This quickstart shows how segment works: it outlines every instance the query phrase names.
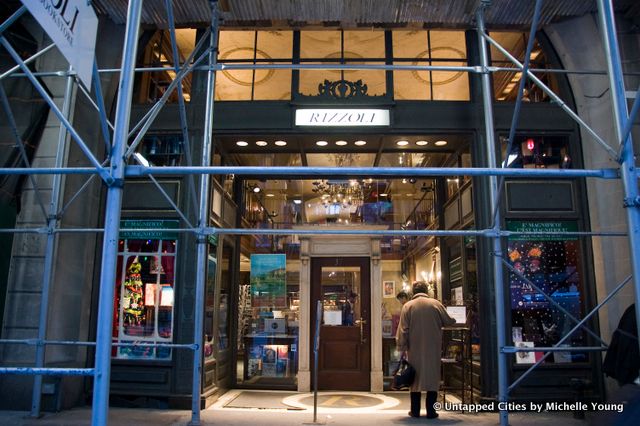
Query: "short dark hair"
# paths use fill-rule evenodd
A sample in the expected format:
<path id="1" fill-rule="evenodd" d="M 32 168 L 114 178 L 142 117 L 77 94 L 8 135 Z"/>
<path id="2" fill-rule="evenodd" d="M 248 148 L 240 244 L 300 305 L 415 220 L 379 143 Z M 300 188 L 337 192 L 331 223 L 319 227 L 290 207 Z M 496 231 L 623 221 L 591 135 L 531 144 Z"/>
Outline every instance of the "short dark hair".
<path id="1" fill-rule="evenodd" d="M 428 290 L 428 288 L 426 282 L 422 281 L 417 281 L 413 283 L 413 294 L 422 293 L 427 294 Z"/>
<path id="2" fill-rule="evenodd" d="M 402 290 L 403 291 L 398 292 L 396 296 L 396 299 L 400 300 L 398 299 L 404 298 L 408 299 L 410 298 L 409 295 L 406 291 Z"/>

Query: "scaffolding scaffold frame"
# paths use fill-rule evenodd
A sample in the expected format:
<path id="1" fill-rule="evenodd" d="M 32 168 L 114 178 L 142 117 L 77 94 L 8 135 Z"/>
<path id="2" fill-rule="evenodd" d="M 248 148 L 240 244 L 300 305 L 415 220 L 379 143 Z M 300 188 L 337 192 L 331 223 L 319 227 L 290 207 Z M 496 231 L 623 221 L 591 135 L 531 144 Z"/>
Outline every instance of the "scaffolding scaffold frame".
<path id="1" fill-rule="evenodd" d="M 144 0 L 131 0 L 128 5 L 122 62 L 119 69 L 93 69 L 94 95 L 79 82 L 73 70 L 39 73 L 31 71 L 27 65 L 55 47 L 51 43 L 26 60 L 22 59 L 2 33 L 27 12 L 24 5 L 0 25 L 0 43 L 18 64 L 0 76 L 0 100 L 15 132 L 16 127 L 2 84 L 8 78 L 28 78 L 60 121 L 56 161 L 54 167 L 31 167 L 23 150 L 24 167 L 0 168 L 0 175 L 53 175 L 53 189 L 48 210 L 44 199 L 37 197 L 46 227 L 0 229 L 0 233 L 34 233 L 47 235 L 38 335 L 36 339 L 3 339 L 0 344 L 23 344 L 37 347 L 34 367 L 0 367 L 0 373 L 35 376 L 31 414 L 38 417 L 41 409 L 42 378 L 46 375 L 93 376 L 92 425 L 106 425 L 108 418 L 112 346 L 128 344 L 112 342 L 112 320 L 116 263 L 123 191 L 127 177 L 145 177 L 150 179 L 179 215 L 186 226 L 166 231 L 196 235 L 198 265 L 206 263 L 208 235 L 313 235 L 317 234 L 399 236 L 474 236 L 490 239 L 492 246 L 498 364 L 498 402 L 507 402 L 511 391 L 552 352 L 560 350 L 603 351 L 607 345 L 597 336 L 600 346 L 576 348 L 558 347 L 580 327 L 593 334 L 584 324 L 626 284 L 632 281 L 635 289 L 636 315 L 640 321 L 640 198 L 638 191 L 638 169 L 635 164 L 631 131 L 632 124 L 640 109 L 640 88 L 628 113 L 612 0 L 597 0 L 598 16 L 607 64 L 607 74 L 614 108 L 613 115 L 617 146 L 611 146 L 537 77 L 535 72 L 598 73 L 602 71 L 530 69 L 529 58 L 543 0 L 536 0 L 525 61 L 521 63 L 489 36 L 485 28 L 484 11 L 491 6 L 491 0 L 480 0 L 475 13 L 480 66 L 397 65 L 218 64 L 217 45 L 220 20 L 217 0 L 211 0 L 211 24 L 188 59 L 180 65 L 177 54 L 176 29 L 171 0 L 165 0 L 168 30 L 175 61 L 172 65 L 176 76 L 163 96 L 136 125 L 130 126 L 134 73 L 151 72 L 158 68 L 136 68 L 137 43 Z M 217 71 L 258 69 L 405 70 L 459 71 L 479 75 L 482 89 L 486 152 L 489 164 L 487 168 L 401 168 L 245 167 L 211 166 L 215 77 Z M 625 237 L 629 240 L 631 274 L 582 319 L 571 317 L 575 327 L 553 347 L 519 348 L 506 344 L 503 268 L 519 274 L 503 257 L 504 239 L 520 233 L 501 229 L 500 203 L 505 177 L 618 179 L 622 181 L 627 218 L 628 232 L 565 232 L 560 234 L 581 237 L 594 236 Z M 489 183 L 493 226 L 486 229 L 464 230 L 304 230 L 217 228 L 208 225 L 210 174 L 245 176 L 331 175 L 336 176 L 471 176 L 486 177 Z M 513 143 L 522 99 L 522 87 L 529 78 L 547 94 L 603 149 L 620 165 L 618 169 L 511 169 L 497 166 L 490 74 L 508 68 L 490 66 L 488 55 L 489 43 L 504 54 L 522 74 L 508 139 L 509 147 Z M 103 233 L 96 342 L 46 340 L 47 312 L 53 270 L 55 239 L 59 234 L 74 233 Z M 177 93 L 182 135 L 186 144 L 187 166 L 152 167 L 132 155 L 173 91 Z M 198 165 L 193 165 L 189 143 L 182 79 L 195 70 L 207 70 L 202 155 Z M 59 228 L 60 219 L 68 207 L 96 176 L 102 179 L 107 188 L 103 228 Z M 191 424 L 200 424 L 200 411 L 205 274 L 204 268 L 197 268 L 194 342 L 189 344 L 161 344 L 167 347 L 193 351 L 192 406 Z M 73 91 L 84 94 L 99 115 L 102 135 L 107 143 L 107 157 L 102 161 L 94 156 L 69 120 Z M 74 345 L 95 346 L 94 368 L 45 368 L 45 345 Z M 197 214 L 197 222 L 192 224 L 154 177 L 168 174 L 185 175 L 188 179 L 189 200 Z M 520 351 L 547 353 L 514 382 L 508 383 L 507 356 Z M 99 73 L 120 73 L 114 123 L 108 121 L 102 95 Z M 36 78 L 45 75 L 67 79 L 63 104 L 60 109 Z M 60 206 L 59 194 L 63 175 L 88 175 L 87 180 L 66 205 Z M 61 163 L 68 138 L 73 139 L 93 167 L 66 167 Z M 500 409 L 500 425 L 508 425 L 508 410 Z M 18 134 L 14 132 L 17 146 L 24 150 Z M 128 165 L 129 157 L 136 158 L 138 165 Z M 200 178 L 197 190 L 195 179 Z"/>

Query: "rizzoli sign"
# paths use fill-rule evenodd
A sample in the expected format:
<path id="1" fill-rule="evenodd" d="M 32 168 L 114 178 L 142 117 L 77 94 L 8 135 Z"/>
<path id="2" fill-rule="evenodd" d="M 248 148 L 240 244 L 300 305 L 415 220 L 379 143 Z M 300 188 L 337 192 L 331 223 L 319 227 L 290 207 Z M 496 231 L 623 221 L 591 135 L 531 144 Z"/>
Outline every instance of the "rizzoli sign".
<path id="1" fill-rule="evenodd" d="M 296 126 L 390 126 L 389 110 L 377 109 L 296 109 L 295 122 Z"/>

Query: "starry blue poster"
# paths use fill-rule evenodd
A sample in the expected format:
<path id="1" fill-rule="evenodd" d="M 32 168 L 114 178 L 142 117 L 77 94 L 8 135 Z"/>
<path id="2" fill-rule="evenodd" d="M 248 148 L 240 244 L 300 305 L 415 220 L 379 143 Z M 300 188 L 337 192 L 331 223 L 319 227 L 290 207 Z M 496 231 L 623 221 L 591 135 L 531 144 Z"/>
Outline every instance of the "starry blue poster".
<path id="1" fill-rule="evenodd" d="M 516 235 L 509 238 L 508 247 L 508 261 L 514 270 L 509 273 L 510 296 L 512 313 L 512 325 L 523 329 L 523 340 L 533 342 L 538 346 L 552 345 L 571 328 L 572 322 L 565 316 L 560 307 L 578 319 L 582 317 L 582 287 L 580 243 L 576 237 L 564 235 L 560 233 L 577 231 L 577 223 L 572 221 L 541 222 L 527 221 L 509 221 L 506 229 L 518 232 L 532 232 L 527 235 Z M 576 344 L 582 337 L 582 333 L 574 333 L 571 343 Z"/>

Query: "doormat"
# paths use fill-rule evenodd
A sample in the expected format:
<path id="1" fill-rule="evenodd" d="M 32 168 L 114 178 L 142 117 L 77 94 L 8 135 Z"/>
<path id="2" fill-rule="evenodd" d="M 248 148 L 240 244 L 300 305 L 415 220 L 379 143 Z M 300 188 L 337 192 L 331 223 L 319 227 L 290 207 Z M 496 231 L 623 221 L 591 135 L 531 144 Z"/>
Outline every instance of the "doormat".
<path id="1" fill-rule="evenodd" d="M 223 406 L 226 408 L 245 408 L 268 409 L 299 410 L 304 410 L 304 408 L 287 405 L 282 401 L 286 398 L 298 394 L 296 393 L 242 391 L 234 398 Z"/>

